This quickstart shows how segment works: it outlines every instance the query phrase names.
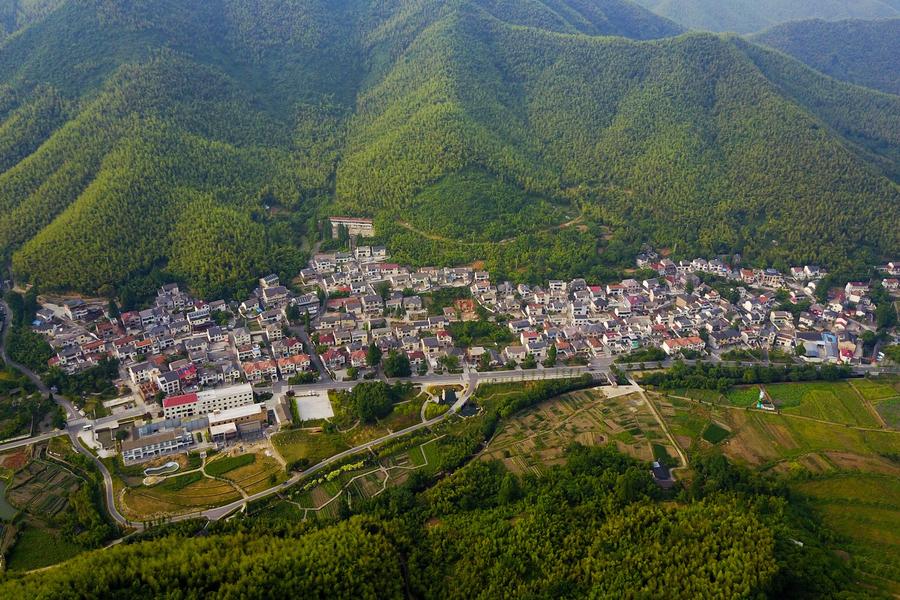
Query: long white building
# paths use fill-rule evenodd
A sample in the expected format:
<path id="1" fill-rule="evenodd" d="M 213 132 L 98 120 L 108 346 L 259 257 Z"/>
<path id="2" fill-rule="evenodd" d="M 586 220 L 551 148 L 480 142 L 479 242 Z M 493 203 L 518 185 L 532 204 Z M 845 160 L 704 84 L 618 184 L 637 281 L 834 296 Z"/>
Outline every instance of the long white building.
<path id="1" fill-rule="evenodd" d="M 165 419 L 201 416 L 254 403 L 252 386 L 248 383 L 239 385 L 174 396 L 164 400 L 163 405 Z"/>

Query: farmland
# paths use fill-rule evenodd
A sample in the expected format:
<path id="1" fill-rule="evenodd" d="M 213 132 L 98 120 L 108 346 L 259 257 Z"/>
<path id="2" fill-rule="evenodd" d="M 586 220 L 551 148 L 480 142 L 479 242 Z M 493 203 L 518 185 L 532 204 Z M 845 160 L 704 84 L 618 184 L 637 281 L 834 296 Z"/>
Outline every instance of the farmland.
<path id="1" fill-rule="evenodd" d="M 482 456 L 484 460 L 501 460 L 507 468 L 516 473 L 540 473 L 548 466 L 562 462 L 564 449 L 573 442 L 591 445 L 614 443 L 618 449 L 639 459 L 650 461 L 664 453 L 673 458 L 677 456 L 652 413 L 639 393 L 628 393 L 615 397 L 608 397 L 604 387 L 570 393 L 541 403 L 511 418 L 502 425 Z"/>
<path id="2" fill-rule="evenodd" d="M 285 480 L 287 475 L 284 470 L 276 460 L 262 454 L 245 454 L 223 460 L 231 460 L 230 469 L 221 472 L 221 476 L 233 482 L 248 494 L 252 494 L 264 490 Z M 209 464 L 208 464 L 205 471 L 211 474 Z M 224 461 L 220 460 L 211 464 L 215 465 Z"/>
<path id="3" fill-rule="evenodd" d="M 121 507 L 126 515 L 135 520 L 142 521 L 160 517 L 199 511 L 206 508 L 224 504 L 239 498 L 240 494 L 231 483 L 207 478 L 200 471 L 167 478 L 160 483 L 150 486 L 126 487 L 121 496 Z"/>
<path id="4" fill-rule="evenodd" d="M 64 511 L 68 506 L 69 501 L 68 496 L 83 483 L 81 479 L 69 471 L 58 465 L 41 460 L 33 460 L 25 467 L 17 472 L 14 477 L 7 496 L 11 504 L 27 512 L 48 518 L 52 518 Z"/>
<path id="5" fill-rule="evenodd" d="M 850 382 L 820 382 L 782 383 L 734 387 L 724 395 L 712 390 L 679 390 L 672 392 L 672 396 L 680 396 L 716 405 L 721 404 L 742 408 L 755 406 L 759 397 L 760 389 L 764 389 L 767 395 L 782 413 L 802 416 L 817 420 L 862 427 L 881 428 L 881 420 L 874 411 L 873 403 L 878 402 L 873 397 L 890 402 L 892 387 L 881 383 L 861 379 Z M 899 400 L 900 394 L 894 394 Z"/>
<path id="6" fill-rule="evenodd" d="M 809 497 L 827 525 L 843 537 L 837 544 L 847 552 L 853 565 L 871 578 L 873 584 L 886 587 L 895 594 L 900 592 L 900 555 L 900 480 L 895 476 L 866 473 L 841 473 L 830 476 L 792 483 L 792 488 Z"/>
<path id="7" fill-rule="evenodd" d="M 857 469 L 889 473 L 898 468 L 886 457 L 900 452 L 900 433 L 850 425 L 844 422 L 824 422 L 788 409 L 780 414 L 735 408 L 726 403 L 716 405 L 704 404 L 674 394 L 670 396 L 654 396 L 662 414 L 682 447 L 698 453 L 722 435 L 714 433 L 714 440 L 708 437 L 710 423 L 731 432 L 727 438 L 718 442 L 728 457 L 752 466 L 787 471 L 803 469 L 818 473 L 845 469 Z M 837 389 L 802 388 L 792 397 L 779 391 L 780 398 L 799 399 L 792 408 L 799 408 L 829 394 L 835 397 L 846 394 L 842 409 L 833 413 L 848 421 L 854 413 L 848 406 L 854 392 L 842 384 L 817 384 L 821 386 L 835 385 Z M 861 398 L 857 398 L 856 407 L 863 407 Z M 811 390 L 815 399 L 810 401 Z"/>

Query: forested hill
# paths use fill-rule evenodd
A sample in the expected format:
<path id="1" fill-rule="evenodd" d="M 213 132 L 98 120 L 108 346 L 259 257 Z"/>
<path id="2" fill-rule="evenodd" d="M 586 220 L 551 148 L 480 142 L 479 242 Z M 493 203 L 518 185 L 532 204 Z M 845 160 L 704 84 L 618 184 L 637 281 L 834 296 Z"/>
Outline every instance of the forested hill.
<path id="1" fill-rule="evenodd" d="M 113 294 L 159 275 L 185 280 L 203 296 L 241 291 L 264 269 L 292 277 L 305 259 L 303 240 L 321 216 L 336 211 L 377 217 L 382 236 L 399 259 L 420 263 L 485 259 L 494 273 L 522 279 L 596 275 L 646 241 L 687 253 L 741 252 L 758 262 L 812 261 L 832 266 L 893 256 L 899 248 L 900 99 L 837 83 L 782 55 L 731 37 L 681 34 L 682 28 L 625 0 L 378 0 L 142 0 L 65 0 L 0 43 L 0 242 L 18 277 L 49 287 Z M 552 226 L 580 215 L 582 226 L 555 230 Z"/>
<path id="2" fill-rule="evenodd" d="M 360 514 L 335 524 L 316 518 L 298 524 L 282 511 L 220 525 L 186 524 L 150 534 L 148 540 L 88 553 L 49 570 L 0 581 L 0 595 L 6 598 L 328 598 L 669 598 L 869 598 L 854 589 L 846 563 L 822 543 L 825 535 L 796 498 L 789 504 L 787 494 L 713 457 L 700 466 L 693 485 L 674 500 L 662 501 L 647 468 L 610 448 L 587 449 L 576 446 L 567 450 L 568 463 L 522 479 L 504 469 L 501 463 L 475 462 L 426 490 L 427 478 L 412 476 L 404 487 L 388 489 L 370 502 L 354 500 L 352 509 Z"/>
<path id="3" fill-rule="evenodd" d="M 813 19 L 840 20 L 845 19 L 878 19 L 900 17 L 900 0 L 635 0 L 642 6 L 692 29 L 723 32 L 753 33 L 789 21 Z"/>
<path id="4" fill-rule="evenodd" d="M 775 48 L 792 56 L 821 72 L 839 79 L 900 96 L 900 18 L 878 20 L 848 20 L 832 22 L 817 19 L 788 23 L 769 29 L 750 38 L 755 42 Z"/>

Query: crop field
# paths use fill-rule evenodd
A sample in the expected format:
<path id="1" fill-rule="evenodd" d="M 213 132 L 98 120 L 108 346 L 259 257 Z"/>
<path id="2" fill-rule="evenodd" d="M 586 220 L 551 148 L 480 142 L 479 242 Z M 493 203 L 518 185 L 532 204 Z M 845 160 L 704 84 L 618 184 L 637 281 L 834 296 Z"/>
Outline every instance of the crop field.
<path id="1" fill-rule="evenodd" d="M 900 429 L 900 398 L 895 398 L 881 401 L 876 405 L 876 409 L 887 425 L 893 429 Z"/>
<path id="2" fill-rule="evenodd" d="M 11 571 L 27 571 L 40 568 L 58 563 L 73 557 L 83 551 L 81 547 L 67 541 L 53 531 L 41 528 L 29 521 L 11 549 L 8 559 L 7 568 Z"/>
<path id="3" fill-rule="evenodd" d="M 284 460 L 289 464 L 297 460 L 305 458 L 310 464 L 314 464 L 324 459 L 351 447 L 341 434 L 334 434 L 318 433 L 300 430 L 293 430 L 278 433 L 272 437 L 273 444 Z"/>
<path id="4" fill-rule="evenodd" d="M 230 483 L 205 478 L 200 472 L 169 478 L 154 486 L 142 486 L 126 489 L 122 497 L 122 506 L 128 515 L 137 520 L 144 520 L 160 516 L 196 511 L 226 503 L 237 499 L 241 496 Z"/>
<path id="5" fill-rule="evenodd" d="M 845 382 L 812 382 L 808 383 L 797 383 L 775 384 L 765 386 L 768 393 L 780 410 L 788 414 L 794 414 L 831 422 L 868 427 L 878 427 L 880 423 L 867 407 L 862 398 L 850 384 Z"/>
<path id="6" fill-rule="evenodd" d="M 508 420 L 501 428 L 482 457 L 486 460 L 496 459 L 502 461 L 509 470 L 518 473 L 541 473 L 547 466 L 562 463 L 564 448 L 574 441 L 590 446 L 613 443 L 622 451 L 642 460 L 650 461 L 664 450 L 671 456 L 677 455 L 669 443 L 652 413 L 639 394 L 630 394 L 608 399 L 601 388 L 574 392 L 546 401 Z"/>
<path id="7" fill-rule="evenodd" d="M 896 398 L 900 397 L 900 380 L 893 378 L 871 379 L 855 379 L 849 380 L 849 384 L 854 388 L 868 401 L 875 402 L 891 398 Z"/>
<path id="8" fill-rule="evenodd" d="M 280 483 L 287 478 L 284 470 L 275 459 L 259 454 L 246 454 L 235 458 L 249 457 L 251 460 L 243 459 L 243 464 L 233 467 L 228 471 L 224 473 L 223 477 L 233 482 L 243 489 L 246 493 L 251 495 Z M 209 466 L 206 471 L 209 472 Z"/>
<path id="9" fill-rule="evenodd" d="M 49 462 L 34 460 L 25 467 L 17 472 L 8 491 L 7 497 L 11 504 L 27 512 L 47 518 L 52 518 L 66 509 L 69 502 L 68 498 L 69 494 L 79 488 L 82 482 L 80 478 L 60 466 Z"/>
<path id="10" fill-rule="evenodd" d="M 791 486 L 810 498 L 828 526 L 845 538 L 837 544 L 850 554 L 850 562 L 872 578 L 871 583 L 897 593 L 900 589 L 900 478 L 895 476 L 860 473 L 842 473 L 820 479 L 795 483 Z"/>
<path id="11" fill-rule="evenodd" d="M 709 435 L 711 422 L 731 432 L 717 443 L 730 458 L 749 465 L 783 471 L 799 469 L 819 473 L 850 469 L 882 473 L 900 473 L 900 467 L 884 457 L 900 452 L 900 433 L 888 430 L 868 429 L 843 423 L 827 423 L 799 417 L 796 412 L 786 410 L 779 414 L 733 407 L 729 404 L 711 405 L 671 396 L 660 396 L 656 403 L 676 440 L 683 448 L 699 451 L 713 442 Z M 840 415 L 847 420 L 852 413 L 848 406 L 864 407 L 863 401 L 846 383 L 832 384 L 819 383 L 811 386 L 788 388 L 800 401 L 795 408 L 820 400 L 826 391 L 834 395 L 846 394 Z M 837 392 L 826 386 L 837 385 Z"/>

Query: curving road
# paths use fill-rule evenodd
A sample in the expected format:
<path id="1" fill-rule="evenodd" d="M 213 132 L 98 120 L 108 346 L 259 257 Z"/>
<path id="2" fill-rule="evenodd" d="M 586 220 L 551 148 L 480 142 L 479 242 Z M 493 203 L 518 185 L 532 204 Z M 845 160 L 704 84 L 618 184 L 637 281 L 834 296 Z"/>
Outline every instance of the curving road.
<path id="1" fill-rule="evenodd" d="M 106 507 L 109 514 L 119 525 L 126 527 L 142 528 L 141 524 L 131 522 L 120 513 L 115 505 L 114 488 L 112 478 L 105 465 L 100 461 L 98 457 L 82 446 L 78 438 L 78 432 L 82 430 L 82 424 L 84 420 L 69 400 L 54 394 L 53 399 L 64 411 L 69 424 L 64 432 L 56 432 L 34 437 L 4 445 L 1 449 L 31 444 L 65 434 L 69 436 L 73 448 L 79 453 L 89 458 L 94 464 L 103 477 Z M 8 305 L 0 299 L 0 305 L 7 317 L 2 322 L 2 343 L 0 343 L 0 356 L 7 364 L 23 373 L 37 388 L 46 400 L 50 395 L 50 391 L 37 374 L 27 367 L 10 359 L 7 353 L 7 342 L 10 329 L 9 322 L 11 314 Z"/>

